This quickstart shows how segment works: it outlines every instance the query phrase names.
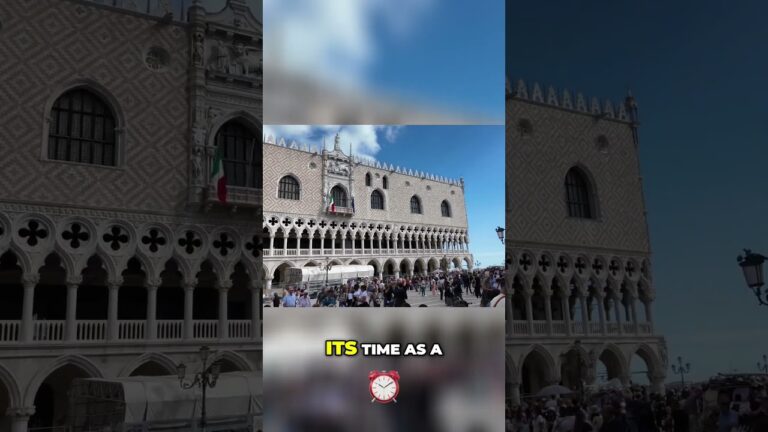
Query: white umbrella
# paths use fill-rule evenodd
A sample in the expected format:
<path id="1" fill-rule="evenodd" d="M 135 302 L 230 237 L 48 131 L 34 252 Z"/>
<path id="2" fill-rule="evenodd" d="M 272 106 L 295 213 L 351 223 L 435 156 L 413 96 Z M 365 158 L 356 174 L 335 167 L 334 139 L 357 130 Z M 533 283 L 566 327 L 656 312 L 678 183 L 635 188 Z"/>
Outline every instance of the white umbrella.
<path id="1" fill-rule="evenodd" d="M 625 387 L 624 386 L 619 378 L 614 378 L 600 385 L 599 388 L 602 390 L 621 390 Z"/>
<path id="2" fill-rule="evenodd" d="M 535 396 L 538 397 L 549 397 L 555 395 L 559 396 L 560 395 L 567 395 L 573 393 L 572 389 L 559 385 L 551 385 L 546 387 L 545 387 L 538 391 Z"/>

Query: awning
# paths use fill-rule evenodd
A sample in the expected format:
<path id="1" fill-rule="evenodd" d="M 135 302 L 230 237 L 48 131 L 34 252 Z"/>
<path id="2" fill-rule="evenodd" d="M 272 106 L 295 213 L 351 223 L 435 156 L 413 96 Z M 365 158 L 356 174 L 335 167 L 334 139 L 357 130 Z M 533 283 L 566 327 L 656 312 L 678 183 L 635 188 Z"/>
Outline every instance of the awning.
<path id="1" fill-rule="evenodd" d="M 184 390 L 180 387 L 178 376 L 167 376 L 147 377 L 143 376 L 108 379 L 88 378 L 80 380 L 77 397 L 94 397 L 103 399 L 105 395 L 110 395 L 110 400 L 122 396 L 122 400 L 113 401 L 125 403 L 124 423 L 131 424 L 151 422 L 187 421 L 200 415 L 202 394 L 199 388 Z M 260 374 L 249 372 L 230 372 L 220 374 L 215 387 L 207 389 L 206 406 L 206 413 L 209 418 L 225 418 L 250 415 L 261 416 L 263 412 L 262 397 L 262 379 Z"/>

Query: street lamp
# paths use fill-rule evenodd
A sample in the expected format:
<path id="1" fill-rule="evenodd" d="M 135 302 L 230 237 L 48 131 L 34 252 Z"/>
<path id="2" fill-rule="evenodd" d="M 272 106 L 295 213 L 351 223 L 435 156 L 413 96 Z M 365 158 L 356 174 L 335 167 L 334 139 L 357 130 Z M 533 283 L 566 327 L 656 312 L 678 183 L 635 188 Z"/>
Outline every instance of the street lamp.
<path id="1" fill-rule="evenodd" d="M 502 243 L 503 245 L 504 241 L 504 235 L 505 229 L 499 226 L 497 226 L 496 230 L 495 230 L 498 237 Z"/>
<path id="2" fill-rule="evenodd" d="M 204 432 L 206 428 L 206 394 L 207 388 L 214 388 L 220 374 L 220 364 L 217 360 L 208 366 L 207 362 L 211 352 L 208 346 L 202 346 L 199 351 L 202 364 L 201 371 L 195 374 L 193 380 L 189 382 L 185 381 L 186 367 L 185 363 L 180 363 L 177 367 L 177 372 L 181 388 L 185 390 L 197 387 L 201 389 L 202 393 L 201 416 L 200 422 L 201 430 Z"/>
<path id="3" fill-rule="evenodd" d="M 330 259 L 331 258 L 327 257 L 325 259 L 326 264 L 324 268 L 325 268 L 326 272 L 325 285 L 326 290 L 328 286 L 328 280 L 329 272 L 331 268 Z"/>
<path id="4" fill-rule="evenodd" d="M 764 284 L 763 267 L 766 257 L 760 254 L 754 253 L 748 249 L 744 249 L 744 256 L 739 255 L 736 259 L 743 272 L 746 283 L 749 288 L 752 289 L 757 298 L 760 305 L 768 306 L 768 295 L 766 296 L 766 300 L 763 300 L 763 294 L 761 289 Z"/>
<path id="5" fill-rule="evenodd" d="M 762 363 L 760 362 L 757 363 L 758 370 L 766 374 L 768 374 L 768 359 L 765 353 L 762 357 Z"/>
<path id="6" fill-rule="evenodd" d="M 690 363 L 683 364 L 682 357 L 678 355 L 677 359 L 678 365 L 673 364 L 671 365 L 673 373 L 681 376 L 681 385 L 685 387 L 685 382 L 684 378 L 685 374 L 690 372 Z"/>

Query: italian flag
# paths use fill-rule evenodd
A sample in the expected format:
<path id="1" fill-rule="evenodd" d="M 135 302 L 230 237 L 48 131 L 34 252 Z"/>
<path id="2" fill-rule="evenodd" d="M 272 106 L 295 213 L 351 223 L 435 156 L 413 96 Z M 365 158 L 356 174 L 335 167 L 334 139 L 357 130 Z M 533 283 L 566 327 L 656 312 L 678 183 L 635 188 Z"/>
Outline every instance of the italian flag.
<path id="1" fill-rule="evenodd" d="M 333 213 L 335 213 L 335 210 L 336 208 L 333 196 L 331 193 L 328 193 L 328 203 L 329 201 L 328 208 Z"/>
<path id="2" fill-rule="evenodd" d="M 226 203 L 227 196 L 226 177 L 224 172 L 224 168 L 222 156 L 222 146 L 217 146 L 212 167 L 211 178 L 211 184 L 215 184 L 217 193 L 218 201 L 224 204 Z"/>

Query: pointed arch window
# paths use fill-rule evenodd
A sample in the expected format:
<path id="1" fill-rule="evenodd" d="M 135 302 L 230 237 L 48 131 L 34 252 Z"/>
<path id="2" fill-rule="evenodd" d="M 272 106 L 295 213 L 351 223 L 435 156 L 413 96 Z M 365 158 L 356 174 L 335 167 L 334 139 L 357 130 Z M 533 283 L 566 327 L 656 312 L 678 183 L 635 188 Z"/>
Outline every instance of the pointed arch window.
<path id="1" fill-rule="evenodd" d="M 384 210 L 384 197 L 382 193 L 378 190 L 376 190 L 371 193 L 371 208 L 373 209 Z"/>
<path id="2" fill-rule="evenodd" d="M 422 209 L 421 202 L 418 196 L 415 195 L 411 197 L 410 201 L 410 205 L 411 213 L 414 214 L 422 214 Z"/>
<path id="3" fill-rule="evenodd" d="M 253 131 L 243 123 L 237 120 L 230 120 L 221 127 L 216 135 L 216 146 L 223 149 L 222 156 L 226 180 L 228 185 L 252 188 L 262 188 L 262 173 L 260 168 L 262 155 L 262 148 L 261 141 Z"/>
<path id="4" fill-rule="evenodd" d="M 370 173 L 366 173 L 365 178 L 365 185 L 367 186 L 371 186 L 372 184 L 372 180 L 371 175 Z"/>
<path id="5" fill-rule="evenodd" d="M 384 189 L 388 189 L 388 178 L 385 174 L 382 179 L 382 184 Z"/>
<path id="6" fill-rule="evenodd" d="M 116 143 L 117 129 L 115 115 L 111 106 L 101 97 L 87 88 L 75 88 L 64 93 L 54 102 L 50 114 L 48 152 L 48 159 L 99 165 L 112 166 L 117 165 L 117 147 Z"/>
<path id="7" fill-rule="evenodd" d="M 348 207 L 347 202 L 347 194 L 345 190 L 341 186 L 337 185 L 331 189 L 331 195 L 333 198 L 334 205 L 338 207 Z"/>
<path id="8" fill-rule="evenodd" d="M 279 184 L 278 197 L 283 199 L 300 200 L 300 186 L 298 180 L 292 176 L 288 175 L 280 178 Z"/>
<path id="9" fill-rule="evenodd" d="M 447 200 L 443 200 L 441 204 L 441 213 L 443 217 L 451 217 L 451 210 L 450 205 Z"/>
<path id="10" fill-rule="evenodd" d="M 565 180 L 566 200 L 568 215 L 570 217 L 589 219 L 595 219 L 595 199 L 591 183 L 585 172 L 577 167 L 573 167 L 567 172 Z"/>

